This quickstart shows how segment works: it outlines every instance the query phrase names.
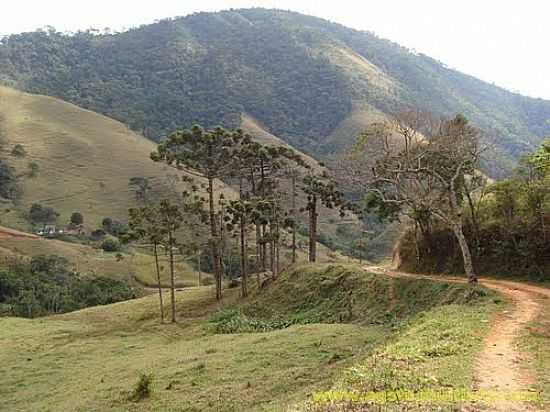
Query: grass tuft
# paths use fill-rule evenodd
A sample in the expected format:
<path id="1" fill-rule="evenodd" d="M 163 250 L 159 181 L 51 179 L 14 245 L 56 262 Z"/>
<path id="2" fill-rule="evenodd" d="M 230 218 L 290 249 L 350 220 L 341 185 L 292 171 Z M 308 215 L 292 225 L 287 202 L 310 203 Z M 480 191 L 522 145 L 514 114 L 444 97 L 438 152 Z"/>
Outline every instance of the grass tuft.
<path id="1" fill-rule="evenodd" d="M 129 397 L 130 401 L 138 402 L 148 398 L 151 396 L 152 390 L 153 378 L 154 378 L 152 373 L 148 373 L 142 372 L 134 388 Z"/>

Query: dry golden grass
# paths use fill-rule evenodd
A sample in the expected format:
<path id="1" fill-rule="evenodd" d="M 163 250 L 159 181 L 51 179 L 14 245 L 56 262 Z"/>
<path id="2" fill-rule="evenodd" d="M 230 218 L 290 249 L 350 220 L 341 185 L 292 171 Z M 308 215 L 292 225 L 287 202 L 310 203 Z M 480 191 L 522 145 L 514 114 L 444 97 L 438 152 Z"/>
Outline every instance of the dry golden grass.
<path id="1" fill-rule="evenodd" d="M 79 211 L 84 215 L 85 225 L 91 228 L 97 227 L 105 216 L 124 221 L 127 217 L 127 209 L 137 205 L 133 191 L 127 186 L 131 177 L 152 177 L 168 192 L 171 183 L 165 182 L 166 176 L 183 175 L 174 169 L 162 164 L 155 163 L 148 158 L 155 147 L 154 143 L 131 131 L 124 125 L 106 117 L 50 97 L 27 94 L 0 86 L 0 112 L 3 116 L 6 136 L 3 146 L 3 156 L 21 174 L 26 173 L 29 162 L 36 162 L 40 170 L 35 178 L 23 178 L 23 196 L 19 205 L 12 212 L 2 216 L 3 224 L 29 230 L 28 225 L 22 217 L 33 202 L 51 206 L 60 213 L 59 223 L 67 223 L 72 212 Z M 27 153 L 23 159 L 8 155 L 15 144 L 21 144 Z M 174 191 L 182 191 L 185 186 L 181 181 L 173 185 Z"/>
<path id="2" fill-rule="evenodd" d="M 157 283 L 153 257 L 144 251 L 138 251 L 131 249 L 126 253 L 121 253 L 121 258 L 116 256 L 116 253 L 107 253 L 99 248 L 90 246 L 50 239 L 10 238 L 0 238 L 0 259 L 16 257 L 30 257 L 40 255 L 57 255 L 66 258 L 73 269 L 86 276 L 104 276 L 121 279 L 133 279 L 146 286 L 153 286 Z M 178 287 L 198 285 L 198 275 L 185 259 L 179 257 L 176 266 L 176 280 Z M 168 259 L 164 256 L 160 256 L 162 285 L 169 285 Z M 203 274 L 203 277 L 208 277 L 208 274 Z"/>

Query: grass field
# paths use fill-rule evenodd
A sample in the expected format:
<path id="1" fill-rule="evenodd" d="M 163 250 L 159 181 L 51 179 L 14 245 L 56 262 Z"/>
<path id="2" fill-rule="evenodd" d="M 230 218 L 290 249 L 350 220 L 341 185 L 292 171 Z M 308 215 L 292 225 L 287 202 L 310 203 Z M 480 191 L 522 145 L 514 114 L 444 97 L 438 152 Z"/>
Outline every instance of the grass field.
<path id="1" fill-rule="evenodd" d="M 108 118 L 53 98 L 28 94 L 0 86 L 0 109 L 6 136 L 2 145 L 2 156 L 22 175 L 27 171 L 29 162 L 34 162 L 40 167 L 35 178 L 22 177 L 23 198 L 13 211 L 2 216 L 3 225 L 29 230 L 29 224 L 21 217 L 34 202 L 50 206 L 60 213 L 59 224 L 67 224 L 72 212 L 78 211 L 83 214 L 86 227 L 97 228 L 105 216 L 124 221 L 127 217 L 127 208 L 136 206 L 135 194 L 128 185 L 130 177 L 151 177 L 159 189 L 154 195 L 184 190 L 183 182 L 173 183 L 168 176 L 182 175 L 170 167 L 149 160 L 149 156 L 155 147 L 154 143 L 132 132 L 125 125 Z M 27 154 L 22 159 L 9 155 L 15 144 L 22 144 Z"/>
<path id="2" fill-rule="evenodd" d="M 210 287 L 191 288 L 177 294 L 179 323 L 174 325 L 158 325 L 155 296 L 54 317 L 32 320 L 0 318 L 0 375 L 4 378 L 0 390 L 0 410 L 13 411 L 279 411 L 305 409 L 312 393 L 326 391 L 338 385 L 357 385 L 349 377 L 352 370 L 369 372 L 367 366 L 375 356 L 406 357 L 417 375 L 423 377 L 429 369 L 436 379 L 430 381 L 430 386 L 443 387 L 452 378 L 457 386 L 471 383 L 471 359 L 483 335 L 485 321 L 500 305 L 493 302 L 491 293 L 484 290 L 471 299 L 465 297 L 465 286 L 412 280 L 378 278 L 352 266 L 319 265 L 314 267 L 302 267 L 286 273 L 244 302 L 239 299 L 237 289 L 226 289 L 224 307 L 217 305 Z M 153 373 L 152 396 L 140 402 L 129 401 L 129 396 L 142 372 Z M 350 286 L 354 289 L 350 316 L 347 297 Z M 443 327 L 450 327 L 449 336 L 443 334 Z M 233 325 L 234 331 L 219 327 Z"/>
<path id="3" fill-rule="evenodd" d="M 84 275 L 91 276 L 105 276 L 113 278 L 135 280 L 146 287 L 156 285 L 156 275 L 153 256 L 143 250 L 136 250 L 132 248 L 121 254 L 123 259 L 117 258 L 116 253 L 107 253 L 100 249 L 91 246 L 48 239 L 11 238 L 7 239 L 0 238 L 0 259 L 4 259 L 12 257 L 31 257 L 39 255 L 54 255 L 61 256 L 67 259 L 72 269 Z M 198 275 L 188 262 L 179 257 L 176 266 L 177 287 L 192 286 L 198 285 Z M 169 266 L 166 256 L 160 256 L 162 285 L 168 286 L 169 282 Z M 4 262 L 0 261 L 0 267 L 4 266 Z M 211 276 L 207 274 L 203 274 L 203 278 Z"/>

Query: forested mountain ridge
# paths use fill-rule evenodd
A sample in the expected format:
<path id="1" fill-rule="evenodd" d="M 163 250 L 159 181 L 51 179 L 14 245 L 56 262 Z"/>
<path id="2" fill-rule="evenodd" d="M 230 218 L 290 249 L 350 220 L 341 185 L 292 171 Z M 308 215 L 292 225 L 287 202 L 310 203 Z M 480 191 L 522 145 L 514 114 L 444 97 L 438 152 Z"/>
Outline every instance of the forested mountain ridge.
<path id="1" fill-rule="evenodd" d="M 366 32 L 356 31 L 324 20 L 286 11 L 258 9 L 246 9 L 212 13 L 200 13 L 140 27 L 123 33 L 99 35 L 89 32 L 66 35 L 53 31 L 28 33 L 6 37 L 0 42 L 0 81 L 31 92 L 52 95 L 123 121 L 148 137 L 158 139 L 175 128 L 200 123 L 207 127 L 220 124 L 227 127 L 238 127 L 243 113 L 252 116 L 271 132 L 293 145 L 318 155 L 340 150 L 354 140 L 356 131 L 373 119 L 407 107 L 418 107 L 445 115 L 461 112 L 486 131 L 496 150 L 490 165 L 491 174 L 496 177 L 505 174 L 520 155 L 534 148 L 550 130 L 550 102 L 521 96 L 450 69 L 439 62 Z"/>

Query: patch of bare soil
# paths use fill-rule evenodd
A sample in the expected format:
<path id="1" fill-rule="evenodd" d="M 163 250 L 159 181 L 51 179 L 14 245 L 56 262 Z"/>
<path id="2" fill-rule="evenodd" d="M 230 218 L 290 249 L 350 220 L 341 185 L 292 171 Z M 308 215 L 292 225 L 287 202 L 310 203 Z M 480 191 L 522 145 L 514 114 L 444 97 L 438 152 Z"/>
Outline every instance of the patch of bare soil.
<path id="1" fill-rule="evenodd" d="M 40 237 L 33 234 L 28 233 L 19 231 L 14 229 L 7 228 L 2 226 L 0 226 L 0 239 L 19 238 L 41 239 L 40 238 Z"/>

